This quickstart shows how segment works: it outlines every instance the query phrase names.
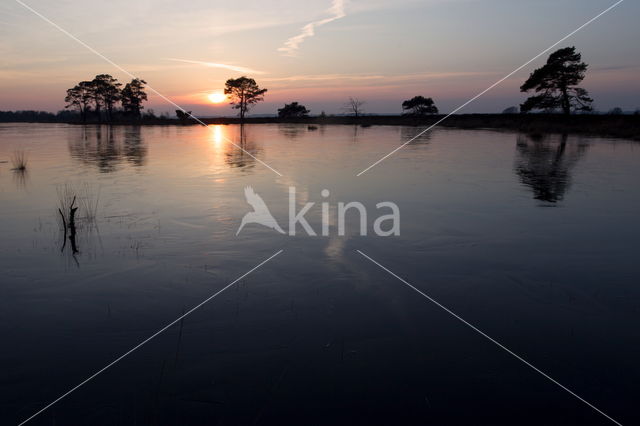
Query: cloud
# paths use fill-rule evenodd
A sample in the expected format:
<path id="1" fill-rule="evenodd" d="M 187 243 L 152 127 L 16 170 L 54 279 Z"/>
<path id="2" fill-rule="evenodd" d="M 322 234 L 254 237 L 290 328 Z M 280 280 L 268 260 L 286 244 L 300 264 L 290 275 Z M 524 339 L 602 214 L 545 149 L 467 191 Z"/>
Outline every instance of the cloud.
<path id="1" fill-rule="evenodd" d="M 606 65 L 608 66 L 591 67 L 590 70 L 593 71 L 611 71 L 630 70 L 634 70 L 638 68 L 638 66 L 636 65 L 616 65 L 612 66 L 610 65 Z"/>
<path id="2" fill-rule="evenodd" d="M 332 4 L 328 11 L 334 16 L 309 23 L 302 27 L 301 33 L 286 40 L 283 47 L 276 49 L 281 52 L 286 56 L 294 56 L 304 40 L 315 35 L 315 29 L 326 24 L 344 17 L 346 16 L 344 9 L 344 0 L 332 0 Z"/>
<path id="3" fill-rule="evenodd" d="M 265 72 L 256 70 L 250 68 L 228 64 L 217 63 L 201 61 L 191 60 L 172 58 L 164 58 L 167 60 L 186 63 L 201 65 L 214 68 L 219 68 L 234 71 L 245 74 L 265 74 Z"/>
<path id="4" fill-rule="evenodd" d="M 496 72 L 475 72 L 435 72 L 396 74 L 385 75 L 381 74 L 329 74 L 307 75 L 297 75 L 282 77 L 263 78 L 262 81 L 271 82 L 327 82 L 334 83 L 342 81 L 354 81 L 361 82 L 373 80 L 382 80 L 387 83 L 392 82 L 396 82 L 415 81 L 420 82 L 425 80 L 455 78 L 460 78 L 482 76 L 494 76 Z"/>
<path id="5" fill-rule="evenodd" d="M 278 82 L 288 82 L 311 81 L 324 81 L 347 80 L 358 80 L 381 79 L 386 77 L 382 75 L 369 75 L 347 74 L 323 74 L 319 75 L 297 75 L 282 77 L 264 78 L 263 81 Z"/>

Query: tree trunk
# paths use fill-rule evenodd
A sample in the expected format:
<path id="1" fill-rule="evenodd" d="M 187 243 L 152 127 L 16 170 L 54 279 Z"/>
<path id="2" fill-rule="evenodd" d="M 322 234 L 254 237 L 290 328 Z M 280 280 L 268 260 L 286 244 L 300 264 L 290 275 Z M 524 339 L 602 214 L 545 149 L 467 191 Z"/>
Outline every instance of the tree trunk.
<path id="1" fill-rule="evenodd" d="M 566 115 L 570 115 L 571 111 L 570 106 L 570 102 L 568 93 L 566 88 L 561 88 L 562 94 L 562 105 L 563 113 Z"/>
<path id="2" fill-rule="evenodd" d="M 246 101 L 244 93 L 244 89 L 241 93 L 240 98 L 240 115 L 241 123 L 244 123 L 244 119 L 246 110 Z"/>

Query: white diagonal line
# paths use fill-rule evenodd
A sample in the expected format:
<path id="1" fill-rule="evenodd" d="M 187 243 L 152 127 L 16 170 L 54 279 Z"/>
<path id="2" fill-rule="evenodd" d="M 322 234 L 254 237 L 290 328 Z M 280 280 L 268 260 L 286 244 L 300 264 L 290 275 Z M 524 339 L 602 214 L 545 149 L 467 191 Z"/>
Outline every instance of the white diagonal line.
<path id="1" fill-rule="evenodd" d="M 547 374 L 530 363 L 523 358 L 506 347 L 452 311 L 402 278 L 361 251 L 355 250 L 360 254 L 367 259 L 421 295 L 440 308 L 473 330 L 493 343 L 532 369 L 593 409 L 617 425 L 621 426 L 623 425 L 574 392 L 551 377 Z"/>
<path id="2" fill-rule="evenodd" d="M 22 422 L 17 426 L 22 426 L 73 392 L 93 379 L 97 376 L 123 359 L 180 321 L 235 284 L 283 252 L 283 250 L 279 250 L 274 254 L 251 269 L 224 287 L 165 326 L 126 352 L 104 367 L 99 370 L 77 385 L 72 388 Z"/>
<path id="3" fill-rule="evenodd" d="M 487 88 L 476 95 L 430 126 L 413 137 L 384 156 L 357 174 L 356 176 L 360 176 L 404 147 L 416 139 L 468 105 L 522 69 L 549 51 L 590 24 L 623 2 L 625 0 L 620 0 L 601 12 L 597 15 L 586 22 L 579 27 L 556 42 L 526 62 Z"/>
<path id="4" fill-rule="evenodd" d="M 67 36 L 107 62 L 122 72 L 134 79 L 137 77 L 78 38 L 42 14 L 20 0 L 14 0 L 19 4 L 39 17 L 43 20 L 51 25 Z M 204 122 L 159 92 L 151 86 L 147 84 L 146 87 L 167 102 L 191 117 L 200 124 L 208 128 L 210 128 Z M 278 175 L 283 176 L 282 174 L 275 169 L 253 155 L 249 152 L 226 137 L 221 136 L 227 141 L 247 154 L 255 160 L 269 169 Z"/>

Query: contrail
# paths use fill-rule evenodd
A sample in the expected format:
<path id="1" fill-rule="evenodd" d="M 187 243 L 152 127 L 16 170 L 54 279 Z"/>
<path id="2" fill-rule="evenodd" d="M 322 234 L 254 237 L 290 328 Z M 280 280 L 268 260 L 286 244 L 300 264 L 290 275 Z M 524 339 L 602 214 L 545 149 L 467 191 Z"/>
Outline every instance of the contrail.
<path id="1" fill-rule="evenodd" d="M 193 60 L 182 59 L 174 58 L 163 58 L 166 60 L 186 63 L 195 64 L 201 65 L 214 68 L 220 68 L 247 74 L 265 74 L 265 71 L 260 71 L 245 67 L 227 64 L 210 62 Z"/>
<path id="2" fill-rule="evenodd" d="M 278 51 L 282 52 L 287 56 L 295 56 L 295 54 L 304 40 L 315 35 L 315 28 L 316 28 L 346 16 L 344 9 L 344 0 L 333 0 L 331 6 L 328 11 L 334 15 L 330 17 L 322 20 L 312 22 L 301 28 L 301 33 L 286 40 L 283 47 L 278 48 Z"/>

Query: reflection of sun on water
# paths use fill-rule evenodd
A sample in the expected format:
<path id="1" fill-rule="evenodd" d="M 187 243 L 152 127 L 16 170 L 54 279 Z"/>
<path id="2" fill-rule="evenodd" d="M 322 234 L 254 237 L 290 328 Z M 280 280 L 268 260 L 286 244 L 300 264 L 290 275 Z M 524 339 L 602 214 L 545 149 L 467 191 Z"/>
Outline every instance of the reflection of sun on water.
<path id="1" fill-rule="evenodd" d="M 224 140 L 222 125 L 210 125 L 212 126 L 208 126 L 213 130 L 211 130 L 212 134 L 212 140 L 216 148 L 222 147 L 221 146 Z"/>
<path id="2" fill-rule="evenodd" d="M 208 125 L 208 129 L 209 134 L 208 139 L 210 170 L 217 174 L 224 166 L 225 151 L 226 131 L 225 126 L 221 125 Z"/>

